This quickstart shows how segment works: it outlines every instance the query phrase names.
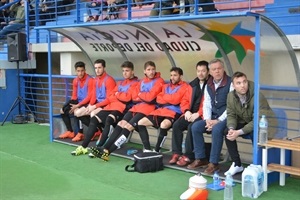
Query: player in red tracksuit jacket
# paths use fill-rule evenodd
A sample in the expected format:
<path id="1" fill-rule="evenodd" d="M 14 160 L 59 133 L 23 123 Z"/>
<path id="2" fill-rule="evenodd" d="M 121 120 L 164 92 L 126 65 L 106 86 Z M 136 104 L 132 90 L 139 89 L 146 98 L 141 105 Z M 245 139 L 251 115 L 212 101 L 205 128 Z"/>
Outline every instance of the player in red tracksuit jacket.
<path id="1" fill-rule="evenodd" d="M 196 65 L 196 71 L 197 77 L 189 83 L 191 87 L 191 91 L 187 94 L 191 100 L 191 105 L 189 109 L 185 111 L 185 113 L 178 119 L 174 123 L 172 127 L 172 151 L 173 155 L 168 164 L 176 164 L 179 166 L 185 166 L 191 163 L 195 158 L 193 150 L 193 139 L 191 131 L 192 124 L 197 121 L 202 120 L 203 115 L 203 111 L 204 91 L 207 81 L 210 75 L 209 74 L 208 62 L 204 60 L 200 60 Z M 184 143 L 186 148 L 183 151 L 182 147 L 184 135 L 184 130 L 187 130 L 185 139 Z"/>
<path id="2" fill-rule="evenodd" d="M 125 112 L 126 112 L 131 108 L 132 104 L 132 93 L 134 89 L 138 82 L 138 78 L 134 74 L 134 67 L 133 63 L 129 61 L 125 61 L 121 66 L 123 73 L 124 80 L 118 82 L 116 86 L 108 98 L 109 103 L 99 112 L 95 116 L 91 118 L 91 122 L 90 123 L 82 145 L 77 148 L 76 150 L 71 152 L 72 155 L 79 155 L 87 153 L 87 147 L 90 141 L 94 134 L 100 126 L 104 128 L 98 145 L 103 145 L 107 139 L 109 134 L 110 128 L 111 125 L 115 126 L 123 117 Z M 92 155 L 89 156 L 93 157 Z"/>
<path id="3" fill-rule="evenodd" d="M 164 81 L 160 76 L 160 72 L 156 72 L 156 67 L 154 62 L 149 61 L 144 64 L 144 70 L 145 78 L 140 81 L 139 82 L 136 88 L 133 92 L 132 98 L 135 105 L 127 112 L 123 118 L 117 125 L 112 133 L 110 137 L 103 146 L 92 147 L 91 150 L 94 155 L 107 161 L 109 158 L 109 154 L 114 151 L 119 147 L 125 142 L 132 131 L 137 128 L 137 124 L 139 120 L 155 110 L 156 102 L 156 97 L 161 91 Z"/>
<path id="4" fill-rule="evenodd" d="M 90 119 L 92 117 L 106 106 L 109 102 L 108 98 L 111 93 L 113 90 L 116 84 L 115 80 L 109 75 L 107 74 L 105 70 L 106 66 L 106 62 L 103 59 L 99 59 L 94 62 L 94 66 L 96 74 L 96 77 L 94 78 L 93 89 L 90 101 L 87 107 L 82 107 L 79 109 L 74 113 L 82 122 L 84 124 L 89 127 Z M 72 139 L 72 141 L 77 142 L 83 140 L 84 136 L 81 132 L 75 136 L 77 137 Z M 95 137 L 100 135 L 100 131 L 99 130 L 95 136 Z"/>
<path id="5" fill-rule="evenodd" d="M 77 77 L 73 79 L 73 84 L 72 82 L 73 87 L 72 96 L 70 101 L 66 102 L 60 112 L 61 114 L 62 119 L 65 125 L 66 125 L 67 131 L 59 136 L 59 138 L 74 138 L 75 135 L 71 124 L 70 115 L 74 115 L 72 114 L 79 108 L 88 104 L 90 100 L 93 89 L 93 78 L 86 73 L 85 65 L 86 64 L 80 61 L 76 62 L 74 67 L 76 71 Z M 82 128 L 81 130 L 80 128 L 79 132 L 83 132 Z M 78 122 L 78 120 L 75 116 L 76 122 Z"/>
<path id="6" fill-rule="evenodd" d="M 155 152 L 159 152 L 162 145 L 167 135 L 167 131 L 171 128 L 174 121 L 178 119 L 182 113 L 189 109 L 190 105 L 190 98 L 185 98 L 189 96 L 184 95 L 190 90 L 190 85 L 182 80 L 183 72 L 181 68 L 177 67 L 173 67 L 170 71 L 170 83 L 165 84 L 163 87 L 162 92 L 158 95 L 157 100 L 158 108 L 150 113 L 149 115 L 141 119 L 138 123 L 138 128 L 141 139 L 144 146 L 144 152 L 150 152 L 151 150 L 148 132 L 146 126 L 152 126 L 158 129 L 159 127 L 159 134 L 155 148 Z"/>

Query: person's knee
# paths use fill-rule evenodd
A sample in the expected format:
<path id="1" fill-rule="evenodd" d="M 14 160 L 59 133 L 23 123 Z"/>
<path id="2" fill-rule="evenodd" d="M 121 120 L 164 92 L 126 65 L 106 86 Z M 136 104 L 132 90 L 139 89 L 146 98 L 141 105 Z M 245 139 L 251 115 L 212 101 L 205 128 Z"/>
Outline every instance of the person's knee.
<path id="1" fill-rule="evenodd" d="M 76 117 L 79 117 L 90 114 L 88 112 L 88 108 L 86 107 L 80 107 L 82 108 L 75 109 L 74 114 Z"/>
<path id="2" fill-rule="evenodd" d="M 148 119 L 144 117 L 145 118 L 140 119 L 137 124 L 138 125 L 140 125 L 145 126 Z"/>
<path id="3" fill-rule="evenodd" d="M 90 124 L 97 124 L 98 123 L 98 119 L 96 117 L 92 117 L 90 120 Z"/>
<path id="4" fill-rule="evenodd" d="M 124 127 L 128 122 L 124 120 L 121 120 L 120 123 L 119 121 L 117 125 L 123 128 L 124 128 Z"/>
<path id="5" fill-rule="evenodd" d="M 98 116 L 94 116 L 93 118 L 92 116 L 90 123 L 93 124 L 97 124 L 101 123 L 101 121 Z"/>
<path id="6" fill-rule="evenodd" d="M 201 128 L 202 130 L 202 126 L 206 125 L 201 121 L 198 122 L 194 123 L 193 123 L 190 128 L 191 128 L 192 131 L 195 131 L 200 129 Z"/>
<path id="7" fill-rule="evenodd" d="M 92 119 L 95 115 L 95 114 L 92 110 L 90 114 L 89 114 Z"/>
<path id="8" fill-rule="evenodd" d="M 108 125 L 113 125 L 111 124 L 115 123 L 115 116 L 110 114 L 109 114 L 105 122 L 107 126 Z"/>
<path id="9" fill-rule="evenodd" d="M 221 122 L 217 123 L 217 124 L 213 126 L 212 130 L 212 134 L 224 135 L 224 134 L 226 127 L 226 123 L 222 122 Z"/>
<path id="10" fill-rule="evenodd" d="M 180 120 L 179 122 L 178 120 L 174 122 L 172 126 L 173 129 L 179 129 L 180 127 Z"/>
<path id="11" fill-rule="evenodd" d="M 131 131 L 132 130 L 135 128 L 130 124 L 128 123 L 123 127 Z"/>
<path id="12" fill-rule="evenodd" d="M 91 110 L 90 116 L 91 118 L 95 116 L 98 112 L 97 110 L 97 113 L 94 109 L 92 112 Z"/>
<path id="13" fill-rule="evenodd" d="M 161 122 L 160 127 L 160 128 L 165 129 L 167 129 L 171 127 L 172 123 L 172 122 L 168 120 L 165 120 Z"/>
<path id="14" fill-rule="evenodd" d="M 228 130 L 230 130 L 226 127 L 223 132 L 223 134 L 225 137 L 228 133 Z"/>

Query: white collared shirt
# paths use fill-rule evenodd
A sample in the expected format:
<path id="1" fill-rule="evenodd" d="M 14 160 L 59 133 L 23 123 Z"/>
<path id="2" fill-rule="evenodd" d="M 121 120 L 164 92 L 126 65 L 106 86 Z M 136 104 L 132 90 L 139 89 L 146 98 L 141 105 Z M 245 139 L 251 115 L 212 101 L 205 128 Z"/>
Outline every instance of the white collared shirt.
<path id="1" fill-rule="evenodd" d="M 206 120 L 211 119 L 212 115 L 212 111 L 211 98 L 207 90 L 207 86 L 206 84 L 204 91 L 204 95 L 203 112 L 203 119 Z M 224 121 L 227 117 L 227 112 L 226 109 L 218 119 L 220 121 Z M 222 80 L 217 83 L 214 80 L 215 90 L 220 86 Z M 234 90 L 233 85 L 232 83 L 231 83 L 229 92 Z"/>

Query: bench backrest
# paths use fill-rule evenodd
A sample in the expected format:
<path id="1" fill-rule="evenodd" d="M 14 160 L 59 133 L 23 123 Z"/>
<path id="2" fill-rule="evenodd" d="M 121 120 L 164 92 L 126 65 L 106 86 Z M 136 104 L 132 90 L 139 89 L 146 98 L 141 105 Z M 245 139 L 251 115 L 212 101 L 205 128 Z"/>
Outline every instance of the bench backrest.
<path id="1" fill-rule="evenodd" d="M 273 110 L 278 121 L 277 131 L 274 137 L 275 138 L 280 139 L 278 138 L 283 138 L 287 136 L 287 118 L 285 110 L 281 108 L 273 108 Z"/>

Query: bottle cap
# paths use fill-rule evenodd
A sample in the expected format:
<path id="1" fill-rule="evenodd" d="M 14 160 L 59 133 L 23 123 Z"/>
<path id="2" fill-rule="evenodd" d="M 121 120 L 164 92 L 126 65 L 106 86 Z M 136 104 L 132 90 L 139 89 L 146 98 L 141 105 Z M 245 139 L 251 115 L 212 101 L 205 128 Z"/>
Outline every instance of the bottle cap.
<path id="1" fill-rule="evenodd" d="M 206 186 L 207 180 L 200 174 L 198 174 L 194 176 L 189 179 L 189 187 L 191 188 L 195 188 L 202 189 L 206 188 Z"/>

